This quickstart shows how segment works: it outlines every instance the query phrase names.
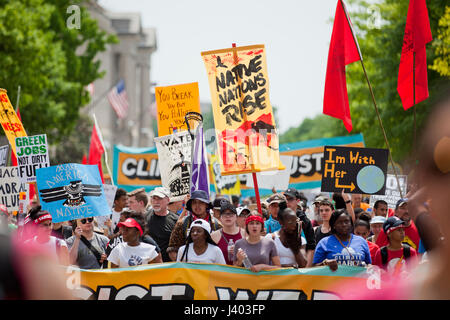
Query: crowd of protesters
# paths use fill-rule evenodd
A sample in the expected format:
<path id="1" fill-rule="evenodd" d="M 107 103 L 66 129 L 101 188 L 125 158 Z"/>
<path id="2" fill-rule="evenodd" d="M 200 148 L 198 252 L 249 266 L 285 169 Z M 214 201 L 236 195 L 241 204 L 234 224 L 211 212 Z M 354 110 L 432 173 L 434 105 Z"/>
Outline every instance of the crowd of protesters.
<path id="1" fill-rule="evenodd" d="M 52 223 L 52 216 L 34 200 L 25 219 L 20 225 L 4 205 L 0 205 L 0 223 L 2 242 L 2 283 L 7 287 L 14 288 L 14 277 L 8 277 L 8 272 L 15 272 L 6 258 L 16 255 L 6 248 L 7 239 L 16 239 L 16 247 L 26 250 L 30 248 L 48 252 L 58 264 L 88 269 L 133 267 L 153 263 L 185 262 L 190 263 L 213 263 L 247 268 L 254 272 L 285 267 L 298 268 L 326 266 L 335 272 L 340 266 L 378 267 L 383 273 L 406 279 L 415 270 L 433 260 L 433 272 L 426 273 L 423 288 L 416 296 L 448 298 L 450 255 L 446 239 L 449 235 L 450 154 L 449 139 L 450 104 L 448 100 L 438 107 L 430 119 L 423 139 L 420 160 L 421 166 L 417 168 L 415 184 L 410 185 L 409 192 L 390 209 L 387 202 L 380 200 L 371 205 L 365 195 L 338 193 L 317 195 L 309 202 L 304 194 L 293 188 L 274 193 L 257 205 L 254 196 L 247 199 L 217 195 L 213 200 L 202 190 L 195 190 L 182 201 L 172 201 L 170 191 L 161 186 L 148 193 L 143 188 L 127 192 L 120 188 L 116 192 L 112 214 L 89 217 L 61 223 Z"/>

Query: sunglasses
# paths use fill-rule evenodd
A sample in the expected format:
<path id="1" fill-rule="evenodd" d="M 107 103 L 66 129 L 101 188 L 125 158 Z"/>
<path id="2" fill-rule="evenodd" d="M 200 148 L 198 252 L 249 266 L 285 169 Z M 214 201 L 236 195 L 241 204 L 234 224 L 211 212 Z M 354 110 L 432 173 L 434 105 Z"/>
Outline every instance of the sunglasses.
<path id="1" fill-rule="evenodd" d="M 80 220 L 80 221 L 82 224 L 86 224 L 86 222 L 91 223 L 93 222 L 94 218 L 91 217 L 89 218 L 86 219 L 86 218 Z"/>

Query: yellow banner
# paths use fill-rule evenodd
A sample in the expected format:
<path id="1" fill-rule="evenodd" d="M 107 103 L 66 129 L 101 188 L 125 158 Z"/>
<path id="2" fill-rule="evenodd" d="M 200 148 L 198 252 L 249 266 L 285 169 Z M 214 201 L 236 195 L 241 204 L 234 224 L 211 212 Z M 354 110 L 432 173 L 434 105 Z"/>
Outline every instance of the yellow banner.
<path id="1" fill-rule="evenodd" d="M 12 148 L 15 155 L 16 153 L 15 137 L 23 137 L 27 136 L 26 132 L 23 126 L 21 121 L 17 115 L 12 105 L 11 104 L 6 90 L 0 88 L 0 106 L 1 104 L 0 113 L 0 120 L 6 136 L 8 139 Z"/>
<path id="2" fill-rule="evenodd" d="M 196 112 L 200 113 L 200 105 L 198 83 L 192 83 L 161 87 L 155 87 L 155 96 L 157 107 L 157 114 L 158 136 L 164 136 L 172 134 L 175 130 L 180 131 L 187 130 L 187 128 L 184 117 L 187 112 Z"/>
<path id="3" fill-rule="evenodd" d="M 253 45 L 205 52 L 201 52 L 208 75 L 218 147 L 220 158 L 222 175 L 274 170 L 284 168 L 279 158 L 278 136 L 269 95 L 269 83 L 264 45 Z"/>
<path id="4" fill-rule="evenodd" d="M 94 270 L 85 270 L 75 269 L 70 271 L 67 283 L 75 296 L 82 299 L 109 300 L 123 300 L 131 298 L 146 299 L 158 299 L 169 300 L 173 299 L 192 300 L 307 300 L 341 299 L 344 288 L 346 294 L 350 293 L 348 288 L 366 288 L 371 289 L 377 285 L 363 267 L 340 266 L 336 272 L 330 271 L 328 267 L 301 269 L 286 268 L 255 273 L 243 268 L 222 265 L 186 263 L 175 262 L 120 269 Z"/>

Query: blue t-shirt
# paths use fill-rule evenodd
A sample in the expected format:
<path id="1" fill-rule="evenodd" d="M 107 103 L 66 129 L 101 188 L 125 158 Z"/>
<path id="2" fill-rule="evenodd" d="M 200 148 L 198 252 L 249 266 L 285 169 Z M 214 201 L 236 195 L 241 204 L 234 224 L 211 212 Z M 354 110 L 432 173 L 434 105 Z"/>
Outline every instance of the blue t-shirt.
<path id="1" fill-rule="evenodd" d="M 314 265 L 320 263 L 326 259 L 335 259 L 339 265 L 364 266 L 363 261 L 366 265 L 371 263 L 371 258 L 368 244 L 366 240 L 358 235 L 351 234 L 350 245 L 346 248 L 344 248 L 335 235 L 328 236 L 320 240 L 316 247 L 313 261 Z M 348 242 L 342 242 L 344 246 L 348 246 Z"/>
<path id="2" fill-rule="evenodd" d="M 267 233 L 272 233 L 277 231 L 282 228 L 281 227 L 280 223 L 276 220 L 271 217 L 273 216 L 270 216 L 268 220 L 265 221 L 264 225 Z"/>

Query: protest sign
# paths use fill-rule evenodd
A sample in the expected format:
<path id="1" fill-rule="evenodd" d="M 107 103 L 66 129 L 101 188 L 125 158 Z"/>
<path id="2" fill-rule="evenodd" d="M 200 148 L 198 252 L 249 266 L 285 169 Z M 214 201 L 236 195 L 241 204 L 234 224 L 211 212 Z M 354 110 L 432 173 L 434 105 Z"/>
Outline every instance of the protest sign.
<path id="1" fill-rule="evenodd" d="M 19 169 L 19 174 L 23 182 L 30 183 L 36 181 L 36 168 L 49 167 L 50 163 L 48 153 L 48 143 L 46 134 L 32 136 L 18 137 L 15 139 L 17 162 Z"/>
<path id="2" fill-rule="evenodd" d="M 68 281 L 66 281 L 75 297 L 84 300 L 125 300 L 129 298 L 145 299 L 180 300 L 330 300 L 340 300 L 344 294 L 364 294 L 375 285 L 381 288 L 383 284 L 376 273 L 369 273 L 366 268 L 340 265 L 336 272 L 331 272 L 328 267 L 298 269 L 286 268 L 255 273 L 243 268 L 215 264 L 187 263 L 176 262 L 143 266 L 136 268 L 122 268 L 111 270 L 87 270 L 73 269 L 68 273 Z M 77 286 L 72 280 L 77 276 Z"/>
<path id="3" fill-rule="evenodd" d="M 18 167 L 0 167 L 0 203 L 5 205 L 9 211 L 19 211 L 20 195 L 21 192 L 27 192 L 26 184 L 21 182 L 19 176 Z"/>
<path id="4" fill-rule="evenodd" d="M 385 195 L 385 188 L 388 160 L 388 149 L 359 148 L 332 146 L 324 146 L 324 156 L 322 160 L 323 171 L 321 189 L 322 192 L 336 192 L 340 193 L 343 189 L 347 193 L 374 194 Z"/>
<path id="5" fill-rule="evenodd" d="M 0 167 L 3 167 L 7 165 L 7 160 L 9 148 L 9 146 L 7 145 L 0 147 Z"/>
<path id="6" fill-rule="evenodd" d="M 185 116 L 187 112 L 196 112 L 200 113 L 200 104 L 198 82 L 194 83 L 183 84 L 161 87 L 155 87 L 155 97 L 157 108 L 157 114 L 158 136 L 164 136 L 169 135 L 176 131 L 188 130 L 185 121 Z"/>
<path id="7" fill-rule="evenodd" d="M 49 211 L 52 216 L 54 222 L 59 222 L 95 216 L 110 215 L 111 211 L 106 199 L 101 179 L 97 165 L 85 165 L 70 163 L 36 169 L 36 180 L 40 202 L 43 210 Z"/>
<path id="8" fill-rule="evenodd" d="M 278 134 L 276 129 L 275 120 L 269 98 L 269 84 L 264 45 L 252 45 L 254 46 L 236 47 L 220 50 L 201 52 L 208 76 L 211 95 L 218 150 L 222 175 L 246 173 L 273 170 L 283 168 L 279 158 Z"/>
<path id="9" fill-rule="evenodd" d="M 160 174 L 158 156 L 156 152 L 156 147 L 152 148 L 133 148 L 114 145 L 113 164 L 113 180 L 118 187 L 121 187 L 128 191 L 133 189 L 142 187 L 146 188 L 146 191 L 149 191 L 155 187 L 161 185 L 161 178 Z"/>
<path id="10" fill-rule="evenodd" d="M 386 180 L 386 188 L 385 195 L 371 195 L 369 204 L 372 208 L 377 200 L 383 200 L 387 202 L 389 208 L 394 209 L 397 203 L 401 198 L 396 177 L 392 174 L 388 174 Z M 407 175 L 398 175 L 398 181 L 403 195 L 407 194 Z"/>
<path id="11" fill-rule="evenodd" d="M 210 171 L 215 191 L 218 195 L 240 195 L 240 189 L 241 185 L 237 175 L 231 175 L 221 176 L 221 170 L 220 166 L 219 157 L 215 155 L 211 155 L 210 160 Z"/>
<path id="12" fill-rule="evenodd" d="M 112 208 L 114 204 L 114 200 L 117 189 L 117 186 L 108 184 L 103 184 L 104 193 L 108 204 L 109 208 Z"/>
<path id="13" fill-rule="evenodd" d="M 288 189 L 290 178 L 290 169 L 292 165 L 293 157 L 281 155 L 280 159 L 286 169 L 282 170 L 272 171 L 258 172 L 257 174 L 258 188 L 269 189 L 275 188 L 277 190 L 284 190 Z M 253 180 L 249 173 L 249 175 L 246 180 L 246 187 L 254 188 Z"/>
<path id="14" fill-rule="evenodd" d="M 9 100 L 6 90 L 0 88 L 0 121 L 5 133 L 5 134 L 9 141 L 13 151 L 16 155 L 15 142 L 15 137 L 23 137 L 27 135 L 21 121 L 17 115 L 14 109 Z"/>
<path id="15" fill-rule="evenodd" d="M 173 134 L 155 138 L 154 140 L 156 145 L 158 157 L 165 160 L 159 162 L 160 167 L 161 179 L 162 185 L 170 190 L 171 194 L 171 201 L 179 201 L 184 199 L 190 192 L 190 181 L 192 144 L 191 146 L 192 139 L 190 133 L 187 131 L 181 131 Z"/>

